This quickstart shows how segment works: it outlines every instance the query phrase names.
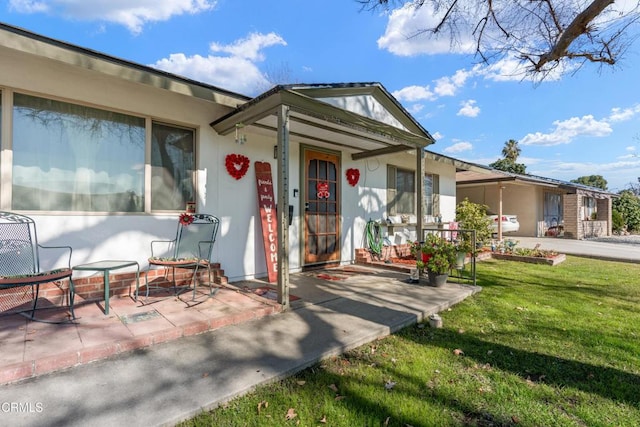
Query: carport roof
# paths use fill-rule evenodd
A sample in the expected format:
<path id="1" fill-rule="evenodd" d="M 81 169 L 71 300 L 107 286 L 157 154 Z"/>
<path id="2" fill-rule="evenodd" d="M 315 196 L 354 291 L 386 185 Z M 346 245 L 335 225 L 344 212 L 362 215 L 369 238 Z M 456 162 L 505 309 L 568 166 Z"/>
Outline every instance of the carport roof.
<path id="1" fill-rule="evenodd" d="M 486 166 L 453 159 L 456 163 L 456 185 L 468 185 L 507 182 L 525 183 L 557 188 L 573 193 L 578 191 L 582 194 L 598 198 L 602 198 L 606 196 L 617 197 L 616 194 L 598 188 L 576 183 L 533 175 L 529 175 L 517 174 L 503 171 Z"/>
<path id="2" fill-rule="evenodd" d="M 425 147 L 435 142 L 432 136 L 379 83 L 341 83 L 339 84 L 311 84 L 279 85 L 240 106 L 233 111 L 213 121 L 210 125 L 220 134 L 225 135 L 235 131 L 239 127 L 249 126 L 266 131 L 275 132 L 277 128 L 277 115 L 281 106 L 287 106 L 291 123 L 289 134 L 300 141 L 318 145 L 338 146 L 351 151 L 353 160 Z"/>

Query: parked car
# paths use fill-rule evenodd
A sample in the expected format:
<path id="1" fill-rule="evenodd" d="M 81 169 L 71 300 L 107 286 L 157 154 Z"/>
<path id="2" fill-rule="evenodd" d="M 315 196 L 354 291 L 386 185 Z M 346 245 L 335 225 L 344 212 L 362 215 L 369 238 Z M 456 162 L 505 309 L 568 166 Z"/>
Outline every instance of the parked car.
<path id="1" fill-rule="evenodd" d="M 519 231 L 519 223 L 517 215 L 502 214 L 502 233 L 510 233 Z M 491 214 L 487 216 L 491 221 L 490 227 L 493 234 L 498 234 L 498 220 L 499 216 L 495 214 Z"/>

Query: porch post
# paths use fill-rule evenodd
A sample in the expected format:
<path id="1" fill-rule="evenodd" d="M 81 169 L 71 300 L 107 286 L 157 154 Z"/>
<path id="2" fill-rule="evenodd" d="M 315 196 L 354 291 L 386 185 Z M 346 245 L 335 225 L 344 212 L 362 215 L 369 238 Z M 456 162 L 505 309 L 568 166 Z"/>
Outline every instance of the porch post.
<path id="1" fill-rule="evenodd" d="M 278 114 L 277 153 L 278 192 L 277 201 L 277 219 L 278 225 L 277 232 L 278 238 L 277 277 L 278 303 L 282 305 L 283 310 L 289 309 L 289 269 L 288 256 L 289 250 L 288 227 L 288 214 L 289 199 L 288 180 L 289 170 L 288 166 L 289 140 L 289 107 L 285 105 L 281 105 Z"/>
<path id="2" fill-rule="evenodd" d="M 498 182 L 499 190 L 499 199 L 498 220 L 498 224 L 497 232 L 498 236 L 498 241 L 502 241 L 503 236 L 502 235 L 502 227 L 503 205 L 503 192 L 504 186 L 499 183 Z"/>
<path id="3" fill-rule="evenodd" d="M 416 187 L 415 185 L 416 193 L 416 206 L 417 226 L 416 224 L 417 233 L 416 237 L 418 241 L 422 241 L 424 237 L 423 233 L 424 223 L 424 191 L 423 187 L 424 183 L 425 170 L 424 159 L 425 155 L 423 146 L 416 148 Z"/>

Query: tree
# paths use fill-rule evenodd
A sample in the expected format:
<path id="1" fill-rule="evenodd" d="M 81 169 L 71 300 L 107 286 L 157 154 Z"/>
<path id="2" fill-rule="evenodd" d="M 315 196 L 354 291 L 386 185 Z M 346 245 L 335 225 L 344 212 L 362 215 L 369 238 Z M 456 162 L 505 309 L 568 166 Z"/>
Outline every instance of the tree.
<path id="1" fill-rule="evenodd" d="M 415 0 L 409 3 L 415 8 L 430 7 L 431 13 L 436 19 L 436 24 L 421 29 L 407 37 L 426 36 L 436 39 L 444 35 L 450 37 L 452 44 L 461 43 L 471 37 L 475 45 L 475 54 L 485 63 L 504 58 L 515 58 L 525 65 L 527 74 L 543 78 L 560 65 L 569 70 L 588 62 L 592 63 L 612 65 L 617 63 L 633 39 L 627 33 L 634 34 L 628 29 L 640 20 L 638 1 L 616 2 L 610 0 L 574 1 L 570 0 Z M 365 9 L 388 8 L 392 5 L 407 4 L 407 0 L 356 0 Z"/>
<path id="2" fill-rule="evenodd" d="M 488 165 L 488 166 L 495 169 L 511 173 L 520 174 L 526 174 L 526 166 L 521 163 L 516 163 L 508 159 L 500 159 Z"/>
<path id="3" fill-rule="evenodd" d="M 518 146 L 518 141 L 511 139 L 504 143 L 505 144 L 502 150 L 503 159 L 500 159 L 488 165 L 490 167 L 507 172 L 518 174 L 526 174 L 526 166 L 521 163 L 517 163 L 517 160 L 520 154 L 521 150 Z"/>
<path id="4" fill-rule="evenodd" d="M 570 182 L 574 183 L 581 184 L 601 189 L 607 191 L 607 184 L 608 184 L 606 180 L 603 176 L 599 175 L 591 175 L 589 176 L 582 176 L 570 181 Z"/>
<path id="5" fill-rule="evenodd" d="M 518 146 L 518 141 L 511 139 L 505 143 L 505 145 L 502 150 L 502 154 L 504 158 L 510 160 L 515 163 L 521 152 L 521 150 Z"/>
<path id="6" fill-rule="evenodd" d="M 640 230 L 640 198 L 628 190 L 624 190 L 619 193 L 620 197 L 614 198 L 612 203 L 613 207 L 613 211 L 616 211 L 620 213 L 623 219 L 624 225 L 627 230 L 631 232 Z"/>

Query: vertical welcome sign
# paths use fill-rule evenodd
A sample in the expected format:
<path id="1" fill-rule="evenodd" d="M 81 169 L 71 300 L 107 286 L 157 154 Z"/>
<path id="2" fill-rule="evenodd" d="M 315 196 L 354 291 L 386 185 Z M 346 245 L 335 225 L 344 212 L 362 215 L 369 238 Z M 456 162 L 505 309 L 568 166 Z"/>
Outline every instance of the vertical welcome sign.
<path id="1" fill-rule="evenodd" d="M 274 195 L 271 168 L 271 164 L 264 162 L 255 162 L 258 205 L 260 213 L 265 256 L 269 282 L 272 283 L 277 280 L 277 258 L 278 254 L 277 233 L 277 224 L 276 205 Z"/>

